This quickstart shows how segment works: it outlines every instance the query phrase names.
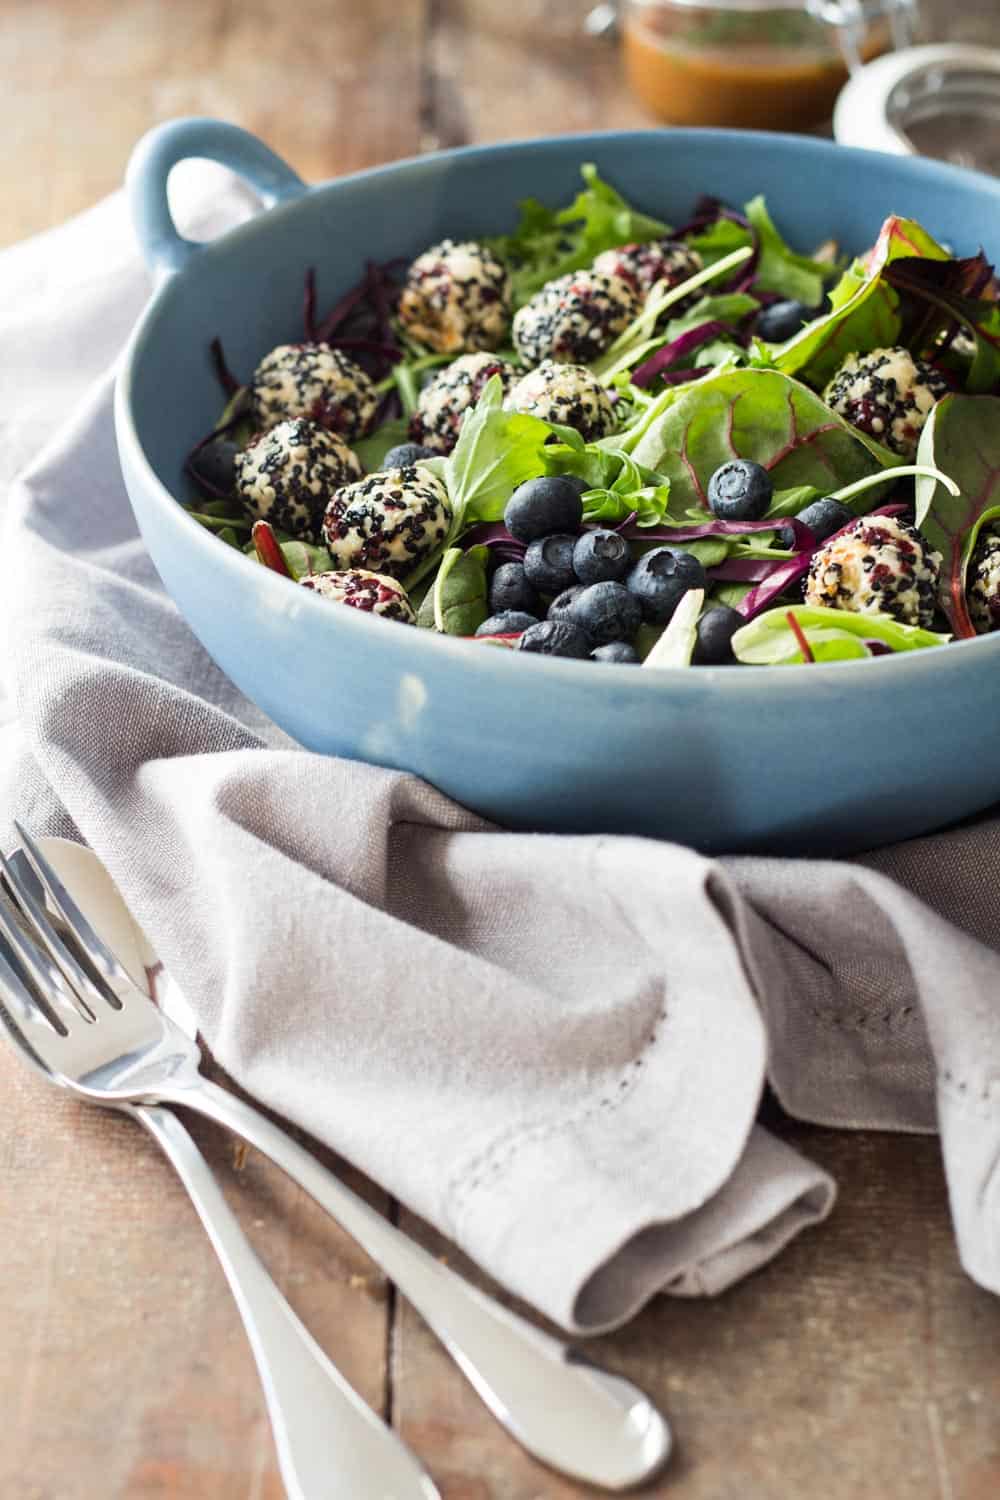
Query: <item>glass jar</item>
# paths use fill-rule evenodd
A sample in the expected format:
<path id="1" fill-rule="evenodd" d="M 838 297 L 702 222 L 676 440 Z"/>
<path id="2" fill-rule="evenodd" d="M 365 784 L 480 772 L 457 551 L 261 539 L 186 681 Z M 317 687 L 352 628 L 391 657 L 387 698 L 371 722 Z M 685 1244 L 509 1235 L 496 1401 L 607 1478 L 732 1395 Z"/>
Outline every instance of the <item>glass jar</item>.
<path id="1" fill-rule="evenodd" d="M 917 0 L 625 0 L 621 19 L 625 68 L 633 91 L 654 114 L 671 124 L 805 130 L 828 121 L 837 95 L 852 69 L 893 48 L 909 45 L 913 38 Z"/>

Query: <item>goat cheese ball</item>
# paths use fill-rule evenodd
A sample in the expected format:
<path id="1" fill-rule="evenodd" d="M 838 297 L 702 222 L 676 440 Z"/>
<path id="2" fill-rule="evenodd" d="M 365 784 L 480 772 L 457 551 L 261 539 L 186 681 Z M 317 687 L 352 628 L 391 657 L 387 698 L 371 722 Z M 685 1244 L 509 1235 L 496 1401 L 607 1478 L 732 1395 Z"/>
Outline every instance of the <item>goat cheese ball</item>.
<path id="1" fill-rule="evenodd" d="M 372 382 L 364 370 L 345 354 L 321 342 L 277 346 L 257 366 L 251 381 L 251 407 L 255 424 L 259 430 L 268 430 L 282 420 L 306 417 L 350 442 L 363 436 L 369 429 L 376 413 L 379 398 Z"/>
<path id="2" fill-rule="evenodd" d="M 914 457 L 922 429 L 933 407 L 949 390 L 948 382 L 942 374 L 926 362 L 915 358 L 904 347 L 877 349 L 865 355 L 850 354 L 824 391 L 824 400 L 850 424 L 906 458 Z"/>
<path id="3" fill-rule="evenodd" d="M 509 392 L 504 403 L 506 409 L 531 414 L 549 422 L 565 425 L 575 429 L 589 442 L 610 434 L 617 426 L 615 409 L 607 389 L 587 367 L 579 364 L 564 364 L 548 359 L 521 377 Z"/>
<path id="4" fill-rule="evenodd" d="M 456 242 L 446 239 L 421 254 L 411 265 L 399 301 L 399 319 L 409 335 L 419 343 L 441 354 L 495 349 L 507 338 L 511 309 L 511 282 L 506 267 L 490 249 L 475 241 Z"/>
<path id="5" fill-rule="evenodd" d="M 641 296 L 645 297 L 656 283 L 663 281 L 673 288 L 703 269 L 703 260 L 699 253 L 682 242 L 666 238 L 645 243 L 632 243 L 603 252 L 595 258 L 592 268 L 596 273 L 614 275 L 630 283 Z"/>
<path id="6" fill-rule="evenodd" d="M 237 454 L 234 463 L 236 489 L 243 508 L 251 519 L 267 521 L 276 529 L 311 542 L 319 542 L 324 514 L 335 491 L 361 477 L 363 470 L 360 460 L 342 438 L 305 418 L 283 421 L 255 438 L 248 447 Z"/>
<path id="7" fill-rule="evenodd" d="M 354 608 L 408 624 L 415 624 L 416 617 L 405 591 L 397 580 L 383 574 L 361 569 L 350 569 L 338 571 L 329 571 L 302 577 L 300 585 L 335 603 L 345 604 Z"/>
<path id="8" fill-rule="evenodd" d="M 834 537 L 815 553 L 808 573 L 805 592 L 805 603 L 860 613 L 882 613 L 891 616 L 901 623 L 931 628 L 936 610 L 941 558 L 915 528 L 897 518 L 875 515 L 862 518 Z"/>
<path id="9" fill-rule="evenodd" d="M 580 269 L 546 284 L 514 317 L 512 328 L 514 346 L 527 365 L 536 366 L 548 359 L 563 363 L 587 364 L 601 354 L 637 313 L 641 301 L 632 284 L 618 275 Z"/>
<path id="10" fill-rule="evenodd" d="M 977 633 L 989 633 L 1000 628 L 1000 534 L 992 529 L 984 529 L 979 536 L 969 562 L 966 583 L 966 594 L 971 621 Z"/>
<path id="11" fill-rule="evenodd" d="M 474 406 L 487 382 L 495 374 L 499 376 L 506 392 L 515 381 L 517 372 L 510 363 L 486 352 L 462 355 L 443 369 L 422 389 L 418 398 L 417 408 L 410 421 L 410 436 L 413 441 L 442 454 L 448 454 L 455 445 L 465 411 Z"/>
<path id="12" fill-rule="evenodd" d="M 339 569 L 371 569 L 394 577 L 406 573 L 445 538 L 451 517 L 451 508 L 445 486 L 435 475 L 414 465 L 377 472 L 339 490 L 328 503 L 323 523 L 323 539 Z"/>

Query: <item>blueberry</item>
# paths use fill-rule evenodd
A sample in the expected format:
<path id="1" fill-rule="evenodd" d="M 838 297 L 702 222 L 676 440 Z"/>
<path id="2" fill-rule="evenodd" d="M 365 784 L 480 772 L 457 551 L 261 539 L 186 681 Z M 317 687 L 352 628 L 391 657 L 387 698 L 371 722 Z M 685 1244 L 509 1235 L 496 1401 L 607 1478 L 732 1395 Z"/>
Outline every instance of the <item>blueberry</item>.
<path id="1" fill-rule="evenodd" d="M 640 602 L 643 620 L 652 624 L 665 624 L 671 617 L 684 594 L 692 588 L 705 588 L 706 579 L 703 566 L 692 553 L 661 547 L 644 554 L 632 569 L 626 581 L 627 588 Z"/>
<path id="2" fill-rule="evenodd" d="M 601 529 L 586 531 L 579 537 L 574 548 L 573 565 L 577 577 L 584 585 L 607 581 L 621 582 L 627 574 L 632 564 L 628 543 L 617 532 Z"/>
<path id="3" fill-rule="evenodd" d="M 552 533 L 577 530 L 582 518 L 581 492 L 574 481 L 562 476 L 548 476 L 525 481 L 512 493 L 504 512 L 504 522 L 511 534 L 520 541 L 529 542 Z"/>
<path id="4" fill-rule="evenodd" d="M 853 512 L 840 502 L 832 497 L 826 497 L 810 503 L 795 518 L 810 528 L 818 542 L 823 542 L 835 532 L 852 523 L 856 518 Z"/>
<path id="5" fill-rule="evenodd" d="M 549 620 L 569 617 L 572 603 L 584 590 L 584 585 L 576 584 L 566 589 L 556 596 L 549 605 L 546 615 Z"/>
<path id="6" fill-rule="evenodd" d="M 480 625 L 475 632 L 476 636 L 519 633 L 538 623 L 538 617 L 527 612 L 515 610 L 507 610 L 491 616 Z"/>
<path id="7" fill-rule="evenodd" d="M 642 608 L 638 598 L 619 582 L 605 581 L 586 586 L 570 606 L 569 618 L 586 631 L 594 647 L 630 639 L 638 630 L 642 617 Z"/>
<path id="8" fill-rule="evenodd" d="M 563 481 L 571 485 L 580 496 L 584 494 L 594 487 L 587 480 L 574 475 L 564 475 L 560 476 Z"/>
<path id="9" fill-rule="evenodd" d="M 406 442 L 390 448 L 384 456 L 381 466 L 383 470 L 394 468 L 405 468 L 413 465 L 419 460 L 431 458 L 436 456 L 432 450 L 414 442 Z"/>
<path id="10" fill-rule="evenodd" d="M 697 625 L 696 643 L 692 659 L 695 665 L 721 665 L 730 664 L 735 660 L 731 645 L 733 634 L 747 622 L 736 610 L 724 605 L 717 605 L 709 608 L 700 618 Z"/>
<path id="11" fill-rule="evenodd" d="M 576 580 L 573 568 L 573 554 L 576 536 L 557 533 L 540 537 L 530 543 L 525 554 L 523 566 L 527 581 L 542 594 L 555 595 L 572 586 Z"/>
<path id="12" fill-rule="evenodd" d="M 773 487 L 770 477 L 764 468 L 751 460 L 737 459 L 724 464 L 712 474 L 708 486 L 708 503 L 714 514 L 722 519 L 733 521 L 748 521 L 761 519 L 766 513 L 772 501 Z"/>
<path id="13" fill-rule="evenodd" d="M 511 562 L 499 565 L 491 577 L 489 588 L 489 607 L 492 613 L 497 614 L 511 610 L 528 612 L 541 619 L 540 602 L 537 593 L 525 577 L 523 563 Z"/>
<path id="14" fill-rule="evenodd" d="M 769 342 L 783 342 L 792 337 L 801 330 L 803 324 L 818 316 L 820 309 L 808 306 L 798 300 L 782 300 L 762 309 L 757 317 L 755 332 L 762 339 Z"/>
<path id="15" fill-rule="evenodd" d="M 596 648 L 591 653 L 591 659 L 600 662 L 605 662 L 625 664 L 639 664 L 639 657 L 634 647 L 625 641 L 614 641 Z"/>
<path id="16" fill-rule="evenodd" d="M 518 649 L 529 652 L 585 659 L 590 655 L 591 643 L 585 631 L 568 619 L 546 621 L 532 626 L 524 632 L 518 643 Z"/>
<path id="17" fill-rule="evenodd" d="M 237 444 L 228 438 L 212 438 L 191 457 L 191 468 L 197 478 L 205 481 L 206 486 L 230 495 L 235 489 L 235 460 L 239 449 Z"/>

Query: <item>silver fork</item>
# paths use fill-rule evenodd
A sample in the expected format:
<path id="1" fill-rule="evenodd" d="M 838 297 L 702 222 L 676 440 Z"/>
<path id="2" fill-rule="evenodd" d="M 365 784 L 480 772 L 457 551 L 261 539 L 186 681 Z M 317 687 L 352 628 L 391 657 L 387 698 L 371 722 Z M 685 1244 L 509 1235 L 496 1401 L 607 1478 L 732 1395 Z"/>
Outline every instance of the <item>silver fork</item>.
<path id="1" fill-rule="evenodd" d="M 649 1478 L 663 1466 L 672 1448 L 669 1426 L 654 1405 L 635 1385 L 594 1365 L 576 1349 L 539 1330 L 467 1282 L 394 1227 L 290 1137 L 251 1106 L 200 1075 L 198 1045 L 140 991 L 118 959 L 97 934 L 27 832 L 17 824 L 27 858 L 57 912 L 96 975 L 93 979 L 58 935 L 29 885 L 1 854 L 0 865 L 35 939 L 27 938 L 0 905 L 0 927 L 34 986 L 48 1002 L 56 1026 L 44 1017 L 9 964 L 0 967 L 0 991 L 8 998 L 25 1045 L 42 1061 L 53 1080 L 97 1103 L 114 1106 L 163 1102 L 189 1106 L 235 1132 L 279 1166 L 350 1233 L 424 1317 L 500 1423 L 536 1458 L 576 1479 L 614 1490 L 627 1489 Z"/>
<path id="2" fill-rule="evenodd" d="M 268 1411 L 282 1478 L 289 1500 L 317 1500 L 335 1494 L 370 1494 L 370 1485 L 392 1500 L 441 1500 L 431 1478 L 405 1445 L 362 1399 L 309 1334 L 256 1255 L 226 1201 L 205 1158 L 175 1113 L 158 1105 L 121 1104 L 117 1107 L 140 1122 L 162 1149 L 182 1180 L 220 1261 L 240 1313 L 258 1369 Z M 0 1012 L 22 1057 L 50 1082 L 59 1082 L 27 1044 L 26 1034 L 47 1023 L 12 966 L 9 918 L 4 911 L 0 921 L 9 938 L 0 938 L 0 991 L 17 1022 Z M 55 981 L 46 994 L 54 1019 L 65 1025 L 67 1004 L 75 1016 L 75 1002 Z M 30 873 L 22 868 L 20 850 L 5 867 L 10 881 L 27 891 Z M 23 937 L 18 952 L 25 954 Z"/>

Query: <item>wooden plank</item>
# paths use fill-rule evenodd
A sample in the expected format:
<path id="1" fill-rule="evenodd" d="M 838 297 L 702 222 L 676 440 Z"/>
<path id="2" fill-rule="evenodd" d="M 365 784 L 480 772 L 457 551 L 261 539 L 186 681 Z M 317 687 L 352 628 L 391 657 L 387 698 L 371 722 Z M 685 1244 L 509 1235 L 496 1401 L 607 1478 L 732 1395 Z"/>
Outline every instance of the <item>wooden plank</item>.
<path id="1" fill-rule="evenodd" d="M 423 0 L 298 0 L 293 11 L 278 0 L 151 0 L 0 0 L 0 52 L 4 73 L 4 109 L 0 127 L 0 146 L 7 164 L 0 216 L 0 244 L 10 243 L 81 210 L 120 185 L 130 149 L 147 128 L 164 119 L 187 114 L 222 116 L 259 134 L 309 180 L 316 180 L 418 150 Z"/>
<path id="2" fill-rule="evenodd" d="M 669 1500 L 773 1500 L 814 1495 L 826 1500 L 993 1500 L 1000 1491 L 1000 1300 L 975 1286 L 960 1270 L 955 1252 L 936 1140 L 898 1136 L 837 1133 L 788 1125 L 783 1133 L 834 1174 L 842 1192 L 833 1217 L 821 1228 L 801 1236 L 771 1265 L 712 1302 L 658 1298 L 628 1328 L 588 1345 L 593 1357 L 635 1380 L 657 1400 L 672 1420 L 678 1447 L 669 1471 L 643 1493 Z M 588 1491 L 547 1473 L 506 1439 L 461 1376 L 406 1305 L 402 1303 L 393 1342 L 394 1409 L 401 1432 L 432 1469 L 447 1500 L 569 1500 Z M 450 1253 L 438 1237 L 405 1216 L 403 1225 L 437 1253 Z"/>
<path id="3" fill-rule="evenodd" d="M 280 1500 L 283 1495 L 259 1384 L 241 1323 L 208 1240 L 172 1170 L 135 1121 L 80 1104 L 32 1075 L 0 1040 L 0 1384 L 0 1495 L 32 1500 Z M 199 1122 L 190 1122 L 260 1255 L 311 1331 L 368 1402 L 382 1411 L 386 1397 L 387 1284 L 350 1240 L 302 1193 L 252 1152 L 236 1171 L 232 1139 Z M 351 1179 L 383 1208 L 384 1196 Z M 326 1164 L 345 1170 L 326 1152 Z"/>

